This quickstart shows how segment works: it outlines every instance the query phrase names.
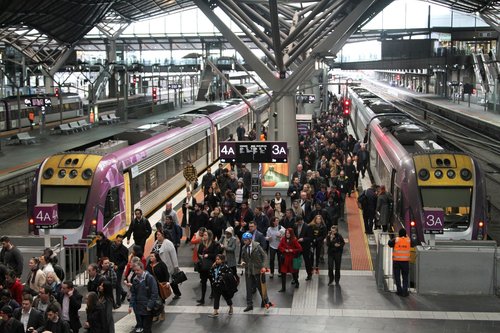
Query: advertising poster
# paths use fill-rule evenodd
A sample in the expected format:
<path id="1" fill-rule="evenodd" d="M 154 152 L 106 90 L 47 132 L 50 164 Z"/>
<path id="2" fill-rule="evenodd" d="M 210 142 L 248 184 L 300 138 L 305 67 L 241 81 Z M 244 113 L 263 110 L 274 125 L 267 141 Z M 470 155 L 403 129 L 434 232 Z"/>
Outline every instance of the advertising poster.
<path id="1" fill-rule="evenodd" d="M 262 188 L 287 188 L 289 179 L 288 167 L 288 163 L 262 163 L 262 175 L 261 182 Z"/>

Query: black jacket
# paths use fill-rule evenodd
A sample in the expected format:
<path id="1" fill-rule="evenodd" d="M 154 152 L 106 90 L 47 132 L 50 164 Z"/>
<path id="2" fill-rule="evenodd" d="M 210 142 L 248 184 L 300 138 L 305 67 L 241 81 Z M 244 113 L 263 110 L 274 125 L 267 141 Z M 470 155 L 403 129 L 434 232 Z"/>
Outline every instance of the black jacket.
<path id="1" fill-rule="evenodd" d="M 96 243 L 97 257 L 99 259 L 103 257 L 110 257 L 111 249 L 112 242 L 109 239 L 105 238 L 100 241 L 97 241 Z"/>
<path id="2" fill-rule="evenodd" d="M 135 217 L 126 233 L 127 240 L 129 240 L 133 232 L 133 235 L 134 240 L 136 243 L 140 243 L 145 240 L 151 235 L 152 231 L 152 229 L 148 219 L 147 219 L 143 217 L 142 218 L 138 220 Z"/>
<path id="3" fill-rule="evenodd" d="M 311 227 L 307 224 L 303 222 L 302 228 L 300 233 L 298 233 L 298 227 L 296 223 L 293 229 L 297 239 L 303 238 L 303 241 L 298 243 L 302 244 L 301 245 L 303 250 L 303 253 L 307 253 L 307 252 L 310 248 L 312 240 L 312 231 Z"/>
<path id="4" fill-rule="evenodd" d="M 59 321 L 55 323 L 51 321 L 47 321 L 46 323 L 41 330 L 37 330 L 37 332 L 40 332 L 49 331 L 53 333 L 70 333 L 70 328 L 71 330 L 69 323 L 63 320 L 59 317 Z"/>
<path id="5" fill-rule="evenodd" d="M 112 262 L 117 266 L 119 270 L 124 270 L 128 262 L 128 257 L 129 253 L 127 248 L 122 244 L 118 247 L 117 248 L 116 244 L 112 244 L 111 249 L 110 258 L 109 258 L 111 262 Z"/>
<path id="6" fill-rule="evenodd" d="M 81 307 L 82 303 L 82 295 L 79 294 L 78 290 L 74 287 L 72 297 L 69 297 L 69 307 L 68 312 L 70 327 L 73 331 L 73 332 L 77 332 L 82 326 L 80 320 L 79 314 L 78 312 Z M 60 314 L 62 318 L 63 308 L 62 310 L 63 305 L 64 293 L 60 293 L 57 298 L 58 301 L 61 306 L 61 312 Z"/>
<path id="7" fill-rule="evenodd" d="M 18 320 L 12 317 L 8 320 L 9 321 L 3 322 L 0 326 L 0 333 L 24 333 L 24 327 L 22 323 Z"/>
<path id="8" fill-rule="evenodd" d="M 33 327 L 35 330 L 43 326 L 45 322 L 44 317 L 42 312 L 36 309 L 32 308 L 28 319 L 27 328 Z M 19 308 L 13 311 L 13 317 L 20 321 L 21 320 L 22 312 L 22 308 Z"/>
<path id="9" fill-rule="evenodd" d="M 107 327 L 106 313 L 104 308 L 102 304 L 97 304 L 96 308 L 91 312 L 87 312 L 87 322 L 89 323 L 89 327 L 87 331 L 87 333 L 103 333 L 108 332 Z"/>

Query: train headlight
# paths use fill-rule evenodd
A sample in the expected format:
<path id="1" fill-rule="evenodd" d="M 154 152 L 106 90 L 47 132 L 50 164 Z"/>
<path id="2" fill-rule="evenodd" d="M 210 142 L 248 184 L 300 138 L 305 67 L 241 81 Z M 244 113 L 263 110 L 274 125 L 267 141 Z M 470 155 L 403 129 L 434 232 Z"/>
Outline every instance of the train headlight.
<path id="1" fill-rule="evenodd" d="M 436 158 L 436 163 L 438 166 L 442 166 L 443 164 L 443 160 L 439 158 L 437 160 Z"/>
<path id="2" fill-rule="evenodd" d="M 455 178 L 456 175 L 454 170 L 448 170 L 447 173 L 447 177 L 451 179 Z"/>
<path id="3" fill-rule="evenodd" d="M 75 178 L 78 174 L 77 170 L 71 170 L 69 174 L 69 176 L 71 179 Z"/>
<path id="4" fill-rule="evenodd" d="M 466 181 L 469 181 L 472 177 L 472 172 L 468 169 L 461 169 L 460 174 L 461 178 Z"/>
<path id="5" fill-rule="evenodd" d="M 66 161 L 65 159 L 65 165 L 70 165 L 72 161 L 71 157 L 70 159 L 69 157 Z"/>
<path id="6" fill-rule="evenodd" d="M 82 178 L 85 180 L 87 180 L 91 178 L 93 174 L 92 170 L 89 168 L 88 168 L 84 170 L 82 174 Z"/>
<path id="7" fill-rule="evenodd" d="M 60 171 L 59 169 L 58 176 L 60 178 L 64 178 L 66 175 L 66 171 L 65 169 L 61 169 Z"/>
<path id="8" fill-rule="evenodd" d="M 52 177 L 54 174 L 54 170 L 53 168 L 50 168 L 46 169 L 43 173 L 43 177 L 44 179 L 48 179 L 52 178 Z"/>
<path id="9" fill-rule="evenodd" d="M 434 172 L 434 176 L 438 179 L 442 178 L 443 176 L 443 172 L 441 170 L 437 170 Z"/>
<path id="10" fill-rule="evenodd" d="M 429 171 L 426 169 L 422 169 L 418 172 L 418 176 L 421 180 L 425 181 L 429 179 L 430 175 Z"/>

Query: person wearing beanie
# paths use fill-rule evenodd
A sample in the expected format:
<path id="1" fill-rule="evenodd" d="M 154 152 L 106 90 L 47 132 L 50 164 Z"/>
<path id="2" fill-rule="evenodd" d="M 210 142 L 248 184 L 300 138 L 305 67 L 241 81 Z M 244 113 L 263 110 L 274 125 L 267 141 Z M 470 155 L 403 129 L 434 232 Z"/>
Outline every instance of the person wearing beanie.
<path id="1" fill-rule="evenodd" d="M 227 227 L 219 242 L 221 248 L 225 257 L 225 263 L 232 271 L 236 276 L 237 267 L 236 256 L 237 240 L 235 236 L 233 227 Z"/>

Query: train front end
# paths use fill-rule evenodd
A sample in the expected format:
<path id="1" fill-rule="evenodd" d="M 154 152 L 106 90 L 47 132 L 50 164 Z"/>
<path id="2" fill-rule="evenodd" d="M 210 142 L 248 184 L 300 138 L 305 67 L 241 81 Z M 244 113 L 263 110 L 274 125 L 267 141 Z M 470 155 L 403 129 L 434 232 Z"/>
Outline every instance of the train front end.
<path id="1" fill-rule="evenodd" d="M 90 207 L 94 205 L 91 198 L 91 186 L 102 156 L 90 154 L 69 152 L 54 155 L 46 159 L 41 165 L 33 182 L 29 211 L 29 229 L 30 233 L 41 235 L 47 234 L 51 235 L 64 236 L 65 244 L 76 244 L 81 243 L 88 233 L 90 228 L 97 223 Z"/>
<path id="2" fill-rule="evenodd" d="M 481 240 L 486 239 L 487 229 L 487 222 L 486 195 L 485 186 L 481 171 L 475 161 L 470 156 L 460 153 L 435 153 L 417 155 L 413 156 L 417 181 L 417 194 L 421 205 L 417 219 L 410 221 L 410 234 L 413 240 L 422 239 L 428 240 L 430 233 L 437 233 L 436 238 L 446 240 Z"/>

